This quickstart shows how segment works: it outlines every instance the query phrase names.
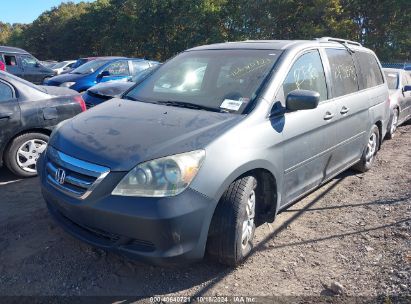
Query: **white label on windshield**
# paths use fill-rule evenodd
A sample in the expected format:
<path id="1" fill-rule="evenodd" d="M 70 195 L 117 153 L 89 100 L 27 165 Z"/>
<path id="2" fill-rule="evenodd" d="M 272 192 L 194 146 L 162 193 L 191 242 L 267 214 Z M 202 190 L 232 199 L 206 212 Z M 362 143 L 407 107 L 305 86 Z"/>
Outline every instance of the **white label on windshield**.
<path id="1" fill-rule="evenodd" d="M 225 99 L 222 103 L 220 107 L 221 108 L 234 111 L 238 111 L 241 106 L 243 103 L 243 101 L 241 100 L 237 100 Z"/>

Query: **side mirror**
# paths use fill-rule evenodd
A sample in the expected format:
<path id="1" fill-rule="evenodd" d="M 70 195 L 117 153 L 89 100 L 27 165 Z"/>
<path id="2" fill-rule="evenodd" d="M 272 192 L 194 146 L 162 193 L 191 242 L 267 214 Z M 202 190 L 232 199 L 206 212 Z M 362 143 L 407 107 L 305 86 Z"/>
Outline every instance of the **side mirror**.
<path id="1" fill-rule="evenodd" d="M 41 66 L 42 65 L 38 62 L 36 62 L 34 66 L 37 68 Z"/>
<path id="2" fill-rule="evenodd" d="M 411 91 L 411 85 L 405 85 L 403 88 L 403 92 L 406 92 Z"/>
<path id="3" fill-rule="evenodd" d="M 317 107 L 320 99 L 320 95 L 318 92 L 307 90 L 295 90 L 290 92 L 287 96 L 286 101 L 286 106 L 287 110 L 294 111 L 300 110 L 313 109 Z"/>
<path id="4" fill-rule="evenodd" d="M 106 70 L 102 72 L 98 75 L 101 77 L 101 78 L 110 76 L 110 72 Z"/>

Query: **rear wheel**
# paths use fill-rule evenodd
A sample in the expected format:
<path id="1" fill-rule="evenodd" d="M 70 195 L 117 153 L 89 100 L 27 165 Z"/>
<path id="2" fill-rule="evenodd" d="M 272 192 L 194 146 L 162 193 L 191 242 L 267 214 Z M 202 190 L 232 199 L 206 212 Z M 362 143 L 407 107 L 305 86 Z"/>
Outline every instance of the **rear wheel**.
<path id="1" fill-rule="evenodd" d="M 40 133 L 27 133 L 19 136 L 13 139 L 6 152 L 5 157 L 5 163 L 8 168 L 15 174 L 22 177 L 29 177 L 37 175 L 37 161 L 40 155 L 45 149 L 49 138 L 47 135 Z"/>
<path id="2" fill-rule="evenodd" d="M 390 126 L 386 136 L 387 136 L 387 139 L 392 139 L 396 130 L 398 125 L 398 121 L 399 113 L 398 109 L 394 109 L 393 112 L 393 117 L 392 117 Z"/>
<path id="3" fill-rule="evenodd" d="M 352 167 L 355 169 L 361 172 L 365 172 L 369 170 L 372 166 L 374 162 L 376 154 L 377 154 L 380 140 L 379 139 L 380 135 L 378 127 L 374 125 L 369 136 L 367 144 L 360 161 Z"/>
<path id="4" fill-rule="evenodd" d="M 210 256 L 221 263 L 232 266 L 236 266 L 244 260 L 250 252 L 253 247 L 253 241 L 255 229 L 256 194 L 257 182 L 256 178 L 252 176 L 245 176 L 234 181 L 228 188 L 223 195 L 216 209 L 211 225 L 207 247 L 207 251 Z"/>

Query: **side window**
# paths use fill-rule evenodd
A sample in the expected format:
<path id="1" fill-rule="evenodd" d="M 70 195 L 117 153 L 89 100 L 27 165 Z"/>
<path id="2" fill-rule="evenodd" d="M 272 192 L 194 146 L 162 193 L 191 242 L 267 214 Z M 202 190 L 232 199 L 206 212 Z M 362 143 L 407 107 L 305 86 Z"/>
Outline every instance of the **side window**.
<path id="1" fill-rule="evenodd" d="M 291 91 L 300 89 L 303 90 L 309 90 L 318 92 L 320 95 L 320 101 L 327 100 L 327 88 L 326 84 L 324 71 L 320 56 L 318 51 L 311 51 L 300 56 L 297 60 L 293 65 L 287 75 L 282 87 L 284 94 L 285 99 Z"/>
<path id="2" fill-rule="evenodd" d="M 142 71 L 148 68 L 149 68 L 149 66 L 148 62 L 144 61 L 132 61 L 133 71 L 134 69 L 134 74 L 137 74 Z"/>
<path id="3" fill-rule="evenodd" d="M 7 85 L 3 83 L 0 82 L 0 102 L 5 101 L 7 101 L 13 99 L 13 92 L 11 88 Z"/>
<path id="4" fill-rule="evenodd" d="M 15 66 L 17 65 L 17 61 L 15 56 L 13 55 L 4 55 L 5 62 L 6 66 Z"/>
<path id="5" fill-rule="evenodd" d="M 361 73 L 359 75 L 362 79 L 363 89 L 370 88 L 384 83 L 382 72 L 380 68 L 374 55 L 370 53 L 360 52 L 355 52 L 354 57 L 355 55 L 360 66 Z"/>
<path id="6" fill-rule="evenodd" d="M 403 88 L 404 86 L 409 84 L 408 81 L 407 76 L 406 78 L 406 73 L 401 73 L 401 79 L 402 77 L 401 83 Z"/>
<path id="7" fill-rule="evenodd" d="M 23 67 L 28 68 L 32 68 L 36 67 L 37 63 L 37 60 L 34 58 L 30 56 L 22 56 L 21 58 Z"/>
<path id="8" fill-rule="evenodd" d="M 110 74 L 112 76 L 126 76 L 130 75 L 128 64 L 128 62 L 123 60 L 124 61 L 118 61 L 111 64 L 106 68 L 107 72 L 108 70 Z"/>
<path id="9" fill-rule="evenodd" d="M 348 51 L 344 49 L 326 49 L 326 53 L 330 64 L 332 85 L 333 97 L 337 97 L 352 93 L 358 91 L 358 87 L 357 74 L 352 57 Z"/>

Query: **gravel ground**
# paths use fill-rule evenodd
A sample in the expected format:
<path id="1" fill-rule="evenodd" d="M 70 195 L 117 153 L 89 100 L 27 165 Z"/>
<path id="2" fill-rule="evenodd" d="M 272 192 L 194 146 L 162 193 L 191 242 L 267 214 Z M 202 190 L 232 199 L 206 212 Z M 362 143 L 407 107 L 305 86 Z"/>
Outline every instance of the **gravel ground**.
<path id="1" fill-rule="evenodd" d="M 92 248 L 69 236 L 49 217 L 38 186 L 38 179 L 17 180 L 5 169 L 0 170 L 0 296 L 11 295 L 109 295 L 113 296 L 188 295 L 206 296 L 225 295 L 264 296 L 314 296 L 343 294 L 349 296 L 403 296 L 411 294 L 411 124 L 398 128 L 396 138 L 384 143 L 372 170 L 364 174 L 348 170 L 277 216 L 275 223 L 262 225 L 256 232 L 256 248 L 252 255 L 242 266 L 232 269 L 207 261 L 175 268 L 163 268 L 142 264 L 116 255 Z"/>

